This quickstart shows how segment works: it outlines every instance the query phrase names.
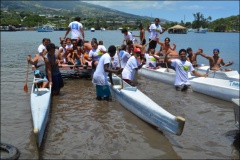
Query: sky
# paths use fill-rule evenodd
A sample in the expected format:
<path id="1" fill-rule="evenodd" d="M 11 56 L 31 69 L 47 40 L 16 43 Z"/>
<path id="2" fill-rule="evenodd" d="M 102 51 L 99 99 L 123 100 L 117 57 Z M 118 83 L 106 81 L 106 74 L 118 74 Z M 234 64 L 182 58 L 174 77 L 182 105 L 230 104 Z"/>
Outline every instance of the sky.
<path id="1" fill-rule="evenodd" d="M 169 21 L 179 22 L 183 21 L 184 22 L 191 22 L 195 20 L 193 14 L 199 13 L 203 14 L 204 18 L 212 17 L 212 21 L 221 18 L 225 18 L 234 15 L 239 15 L 239 0 L 231 1 L 197 1 L 193 0 L 185 1 L 171 1 L 173 0 L 167 1 L 117 1 L 113 0 L 109 1 L 104 1 L 98 0 L 100 1 L 82 1 L 89 3 L 98 5 L 128 13 L 143 16 L 149 16 L 149 17 L 165 19 Z"/>

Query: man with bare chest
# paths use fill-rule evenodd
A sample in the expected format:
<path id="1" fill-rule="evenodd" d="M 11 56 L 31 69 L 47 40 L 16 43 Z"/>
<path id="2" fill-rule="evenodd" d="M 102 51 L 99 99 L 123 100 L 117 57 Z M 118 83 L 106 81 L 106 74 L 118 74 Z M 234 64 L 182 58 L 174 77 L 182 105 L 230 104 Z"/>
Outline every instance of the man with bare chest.
<path id="1" fill-rule="evenodd" d="M 234 62 L 232 61 L 227 64 L 225 63 L 221 57 L 219 57 L 219 49 L 214 49 L 213 52 L 213 56 L 207 56 L 207 55 L 202 53 L 201 51 L 200 54 L 200 55 L 204 57 L 209 60 L 210 70 L 218 70 L 224 66 L 229 66 L 233 64 Z M 226 70 L 221 70 L 224 71 L 231 71 L 231 69 L 224 69 Z"/>

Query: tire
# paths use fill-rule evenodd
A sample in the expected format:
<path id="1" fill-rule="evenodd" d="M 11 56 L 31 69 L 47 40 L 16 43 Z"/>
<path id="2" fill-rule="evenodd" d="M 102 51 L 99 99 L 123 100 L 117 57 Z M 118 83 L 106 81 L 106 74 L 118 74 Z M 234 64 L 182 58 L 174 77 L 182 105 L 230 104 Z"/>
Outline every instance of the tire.
<path id="1" fill-rule="evenodd" d="M 18 159 L 20 155 L 20 154 L 19 150 L 15 147 L 9 144 L 3 143 L 1 142 L 0 150 L 1 148 L 1 150 L 6 152 L 9 154 L 5 157 L 2 157 L 1 155 L 1 159 Z"/>

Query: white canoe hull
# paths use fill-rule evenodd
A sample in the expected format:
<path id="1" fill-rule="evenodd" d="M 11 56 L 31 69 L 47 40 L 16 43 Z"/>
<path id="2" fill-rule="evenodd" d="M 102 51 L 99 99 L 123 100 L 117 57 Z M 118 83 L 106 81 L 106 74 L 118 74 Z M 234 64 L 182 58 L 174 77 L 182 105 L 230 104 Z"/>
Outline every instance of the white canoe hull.
<path id="1" fill-rule="evenodd" d="M 198 77 L 191 76 L 189 73 L 189 80 L 192 87 L 193 91 L 197 92 L 214 97 L 220 99 L 228 101 L 231 101 L 233 97 L 234 98 L 239 98 L 239 81 L 225 80 L 223 79 Z M 175 79 L 175 71 L 171 69 L 170 68 L 168 73 L 166 70 L 166 68 L 162 68 L 154 70 L 146 68 L 144 65 L 139 71 L 138 73 L 143 76 L 147 78 L 174 85 Z"/>
<path id="2" fill-rule="evenodd" d="M 240 108 L 239 103 L 239 99 L 232 99 L 232 101 L 234 104 L 234 110 L 235 124 L 238 129 L 240 128 L 239 126 L 240 124 L 239 125 L 240 120 L 239 113 L 240 115 L 239 110 L 239 106 Z"/>
<path id="3" fill-rule="evenodd" d="M 45 130 L 48 121 L 50 109 L 51 99 L 51 88 L 35 88 L 35 84 L 32 85 L 32 86 L 30 102 L 31 104 L 31 110 L 33 122 L 33 130 L 37 143 L 38 147 L 42 146 L 41 145 Z"/>
<path id="4" fill-rule="evenodd" d="M 211 73 L 212 72 L 211 69 L 209 72 L 209 68 L 211 67 L 207 66 L 203 66 L 199 67 L 196 67 L 195 70 L 200 73 L 202 74 L 206 74 L 210 73 L 208 76 L 210 78 L 215 78 L 229 80 L 235 81 L 239 81 L 239 76 L 240 78 L 238 71 L 234 70 L 235 71 L 228 71 L 226 72 L 218 71 Z"/>
<path id="5" fill-rule="evenodd" d="M 121 80 L 118 76 L 114 75 L 113 77 L 113 81 L 114 85 L 112 88 L 110 85 L 111 91 L 112 93 L 118 102 L 120 103 L 127 109 L 145 121 L 157 127 L 161 130 L 167 131 L 177 135 L 181 135 L 184 127 L 185 121 L 185 119 L 179 116 L 175 116 L 165 110 L 157 104 L 135 87 L 133 87 L 128 84 L 124 82 L 123 83 L 123 89 L 121 89 Z"/>

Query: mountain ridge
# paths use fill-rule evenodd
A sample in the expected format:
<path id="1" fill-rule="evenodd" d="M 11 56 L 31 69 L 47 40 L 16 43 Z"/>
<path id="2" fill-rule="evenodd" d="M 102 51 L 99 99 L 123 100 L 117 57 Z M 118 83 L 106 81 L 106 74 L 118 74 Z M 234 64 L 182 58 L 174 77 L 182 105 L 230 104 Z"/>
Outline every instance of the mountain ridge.
<path id="1" fill-rule="evenodd" d="M 1 1 L 1 9 L 6 8 L 10 10 L 23 11 L 27 11 L 32 12 L 36 14 L 45 14 L 47 13 L 61 15 L 61 14 L 66 15 L 73 16 L 77 14 L 81 16 L 80 17 L 84 18 L 93 17 L 97 19 L 101 19 L 103 18 L 107 19 L 124 20 L 136 20 L 136 19 L 144 21 L 153 21 L 153 17 L 141 16 L 123 12 L 113 9 L 97 5 L 84 2 L 80 1 L 67 1 L 69 2 L 63 1 Z M 164 22 L 168 21 L 168 20 L 160 18 L 162 22 Z"/>

